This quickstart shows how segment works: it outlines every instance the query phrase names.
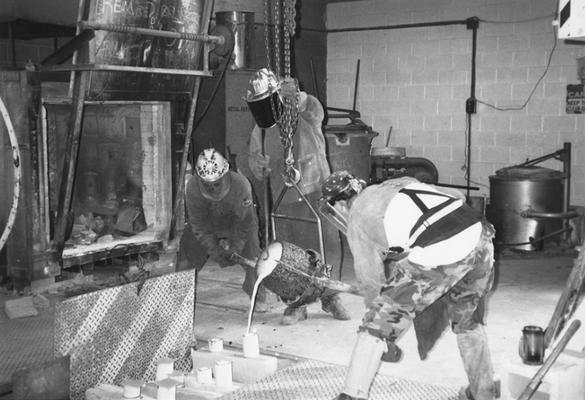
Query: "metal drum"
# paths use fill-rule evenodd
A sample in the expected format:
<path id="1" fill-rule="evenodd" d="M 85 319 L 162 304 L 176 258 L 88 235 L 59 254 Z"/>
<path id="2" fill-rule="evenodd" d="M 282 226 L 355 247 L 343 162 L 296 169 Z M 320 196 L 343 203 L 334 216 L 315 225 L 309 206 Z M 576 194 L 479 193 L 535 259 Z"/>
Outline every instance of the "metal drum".
<path id="1" fill-rule="evenodd" d="M 255 48 L 254 41 L 254 23 L 255 21 L 253 12 L 235 11 L 223 11 L 215 13 L 216 25 L 224 25 L 228 27 L 233 34 L 233 51 L 229 66 L 230 70 L 249 69 L 254 67 L 255 56 L 254 53 Z"/>
<path id="2" fill-rule="evenodd" d="M 532 166 L 517 166 L 498 170 L 495 175 L 490 176 L 490 204 L 487 213 L 488 218 L 496 230 L 496 244 L 504 245 L 511 248 L 521 250 L 541 250 L 543 246 L 543 240 L 540 239 L 562 229 L 563 219 L 548 217 L 557 214 L 562 215 L 564 201 L 563 178 L 561 172 L 545 168 Z"/>
<path id="3" fill-rule="evenodd" d="M 145 73 L 132 69 L 136 67 L 187 70 L 198 70 L 202 62 L 202 43 L 197 41 L 139 35 L 95 29 L 94 38 L 86 43 L 79 43 L 83 51 L 79 52 L 77 63 L 94 65 L 124 66 L 128 71 L 92 71 L 87 99 L 96 100 L 157 100 L 183 98 L 193 83 L 196 77 L 157 73 Z M 206 0 L 166 0 L 148 1 L 81 1 L 84 6 L 83 15 L 90 16 L 83 18 L 99 23 L 183 33 L 207 33 L 201 31 L 210 16 L 204 14 Z"/>
<path id="4" fill-rule="evenodd" d="M 306 276 L 294 270 L 299 270 L 309 275 L 324 278 L 330 278 L 331 267 L 321 262 L 318 253 L 312 250 L 306 250 L 287 242 L 282 242 L 282 255 L 278 264 L 274 270 L 267 276 L 263 279 L 262 284 L 267 288 L 279 296 L 285 301 L 290 302 L 295 300 L 310 290 L 315 289 L 315 284 Z"/>

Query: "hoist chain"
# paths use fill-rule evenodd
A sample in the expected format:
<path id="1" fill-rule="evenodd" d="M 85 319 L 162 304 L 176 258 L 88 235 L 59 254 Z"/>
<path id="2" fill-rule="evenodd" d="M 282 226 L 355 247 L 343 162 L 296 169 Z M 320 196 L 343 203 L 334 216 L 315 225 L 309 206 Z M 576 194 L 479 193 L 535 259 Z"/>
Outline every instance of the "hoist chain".
<path id="1" fill-rule="evenodd" d="M 285 173 L 287 178 L 292 181 L 299 180 L 298 171 L 294 171 L 293 138 L 296 131 L 298 122 L 298 95 L 285 97 L 283 101 L 283 107 L 282 116 L 279 122 L 282 143 L 284 148 L 284 153 Z M 283 18 L 284 44 L 283 48 L 284 60 L 284 69 L 285 83 L 289 85 L 294 85 L 294 94 L 299 93 L 298 83 L 296 79 L 291 78 L 291 38 L 294 34 L 295 30 L 295 0 L 283 0 Z"/>
<path id="2" fill-rule="evenodd" d="M 272 62 L 270 48 L 270 8 L 270 0 L 264 0 L 264 36 L 266 56 L 266 64 L 268 69 L 272 69 Z"/>
<path id="3" fill-rule="evenodd" d="M 291 37 L 293 37 L 295 33 L 296 25 L 295 18 L 296 14 L 295 5 L 295 0 L 284 0 L 284 5 L 283 9 L 284 13 L 283 21 L 285 33 L 284 36 L 284 73 L 286 77 L 291 77 L 291 48 L 290 50 Z"/>
<path id="4" fill-rule="evenodd" d="M 294 93 L 299 93 L 298 81 L 291 77 L 291 37 L 295 34 L 296 24 L 295 19 L 296 15 L 295 0 L 264 0 L 265 32 L 265 42 L 268 67 L 273 63 L 274 71 L 279 78 L 285 77 L 282 85 L 286 85 L 288 92 L 294 85 Z M 297 94 L 292 96 L 282 96 L 282 105 L 271 100 L 271 109 L 274 116 L 281 116 L 277 120 L 277 124 L 280 129 L 281 142 L 284 148 L 284 162 L 285 174 L 289 181 L 299 181 L 298 171 L 294 170 L 293 139 L 298 123 L 299 103 Z M 270 48 L 268 29 L 271 19 L 273 24 L 273 49 Z M 282 51 L 284 59 L 284 72 L 280 56 Z M 273 5 L 272 20 L 270 17 L 271 1 Z M 273 58 L 269 55 L 273 50 Z M 281 35 L 283 44 L 281 49 Z"/>
<path id="5" fill-rule="evenodd" d="M 274 50 L 275 70 L 274 70 L 278 77 L 282 77 L 282 68 L 280 56 L 281 50 L 281 15 L 280 11 L 281 7 L 281 0 L 274 0 L 274 16 L 273 20 L 274 26 Z"/>
<path id="6" fill-rule="evenodd" d="M 284 148 L 284 154 L 285 172 L 287 176 L 292 179 L 295 177 L 294 171 L 292 169 L 294 164 L 293 145 L 293 137 L 296 131 L 298 123 L 299 105 L 298 96 L 293 96 L 292 98 L 286 97 L 283 98 L 283 108 L 281 117 L 278 124 L 280 128 L 280 132 L 281 142 Z M 297 80 L 291 80 L 290 84 L 294 84 L 295 90 L 298 94 Z"/>

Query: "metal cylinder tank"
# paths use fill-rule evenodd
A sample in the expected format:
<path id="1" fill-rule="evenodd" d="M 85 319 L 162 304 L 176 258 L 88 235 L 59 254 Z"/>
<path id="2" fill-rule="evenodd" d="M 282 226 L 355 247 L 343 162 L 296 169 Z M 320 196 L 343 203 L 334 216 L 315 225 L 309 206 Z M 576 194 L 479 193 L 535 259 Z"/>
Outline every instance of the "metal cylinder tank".
<path id="1" fill-rule="evenodd" d="M 563 209 L 564 194 L 563 185 L 563 177 L 561 172 L 545 168 L 533 166 L 516 166 L 498 170 L 495 175 L 490 176 L 490 203 L 487 215 L 496 230 L 496 243 L 513 249 L 529 251 L 542 249 L 544 241 L 539 239 L 562 229 L 563 220 L 558 218 L 547 218 L 546 215 L 550 214 L 561 213 Z M 545 217 L 533 217 L 539 213 Z"/>
<path id="2" fill-rule="evenodd" d="M 215 13 L 215 17 L 216 25 L 224 25 L 229 27 L 234 36 L 233 39 L 233 50 L 229 68 L 233 70 L 242 69 L 249 69 L 254 68 L 254 24 L 255 20 L 253 12 L 237 11 L 222 11 Z"/>

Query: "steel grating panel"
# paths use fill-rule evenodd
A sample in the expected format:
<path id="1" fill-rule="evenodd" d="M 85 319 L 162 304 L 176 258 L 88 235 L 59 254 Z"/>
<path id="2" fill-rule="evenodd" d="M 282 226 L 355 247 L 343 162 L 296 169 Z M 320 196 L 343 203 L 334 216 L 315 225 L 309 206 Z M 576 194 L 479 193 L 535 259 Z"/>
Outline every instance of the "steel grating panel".
<path id="1" fill-rule="evenodd" d="M 342 388 L 347 368 L 342 366 L 335 365 L 313 360 L 309 360 L 294 365 L 288 368 L 278 371 L 274 374 L 253 384 L 244 387 L 221 398 L 221 400 L 329 400 L 336 398 Z M 381 375 L 377 375 L 370 391 L 369 400 L 457 400 L 457 389 L 432 385 Z"/>
<path id="2" fill-rule="evenodd" d="M 35 317 L 9 320 L 2 312 L 0 318 L 0 389 L 9 388 L 11 385 L 12 375 L 17 369 L 29 367 L 34 367 L 53 359 L 53 312 L 46 311 Z"/>
<path id="3" fill-rule="evenodd" d="M 194 270 L 164 275 L 146 280 L 140 291 L 136 282 L 83 295 L 58 303 L 55 313 L 55 356 L 70 355 L 71 380 L 70 391 L 72 400 L 83 399 L 86 389 L 100 383 L 120 384 L 125 379 L 155 380 L 156 360 L 165 357 L 180 359 L 187 354 L 193 338 Z"/>

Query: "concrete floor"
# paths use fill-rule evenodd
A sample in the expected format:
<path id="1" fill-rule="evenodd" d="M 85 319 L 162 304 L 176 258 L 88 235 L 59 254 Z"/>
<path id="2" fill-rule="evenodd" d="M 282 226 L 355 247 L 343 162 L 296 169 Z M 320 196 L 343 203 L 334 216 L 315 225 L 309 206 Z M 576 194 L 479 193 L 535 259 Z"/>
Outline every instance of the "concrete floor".
<path id="1" fill-rule="evenodd" d="M 496 373 L 504 374 L 509 362 L 518 360 L 518 340 L 525 325 L 537 325 L 546 327 L 564 287 L 573 264 L 576 252 L 550 254 L 542 253 L 500 255 L 496 262 L 496 284 L 491 300 L 487 318 L 489 339 Z M 320 303 L 309 305 L 309 319 L 292 326 L 283 326 L 279 324 L 284 306 L 273 294 L 269 298 L 271 306 L 268 313 L 254 314 L 252 328 L 257 330 L 262 350 L 290 359 L 300 359 L 307 358 L 342 365 L 348 365 L 360 318 L 365 310 L 361 297 L 342 293 L 342 299 L 354 318 L 349 321 L 337 321 L 320 309 Z M 238 266 L 221 269 L 210 263 L 199 274 L 197 287 L 195 321 L 195 336 L 203 342 L 212 337 L 221 337 L 227 345 L 240 346 L 242 336 L 246 329 L 250 301 L 240 288 L 244 271 Z M 413 329 L 398 342 L 405 354 L 403 360 L 397 364 L 383 364 L 378 373 L 441 386 L 458 387 L 466 384 L 466 378 L 464 374 L 454 336 L 450 331 L 446 331 L 426 361 L 419 361 Z M 344 266 L 343 281 L 353 282 L 353 275 L 350 257 Z M 51 312 L 51 307 L 41 310 L 40 318 Z M 1 324 L 14 323 L 2 315 Z M 0 300 L 11 297 L 6 293 L 0 293 Z M 51 338 L 53 332 L 46 332 Z M 19 343 L 10 343 L 11 347 Z"/>

